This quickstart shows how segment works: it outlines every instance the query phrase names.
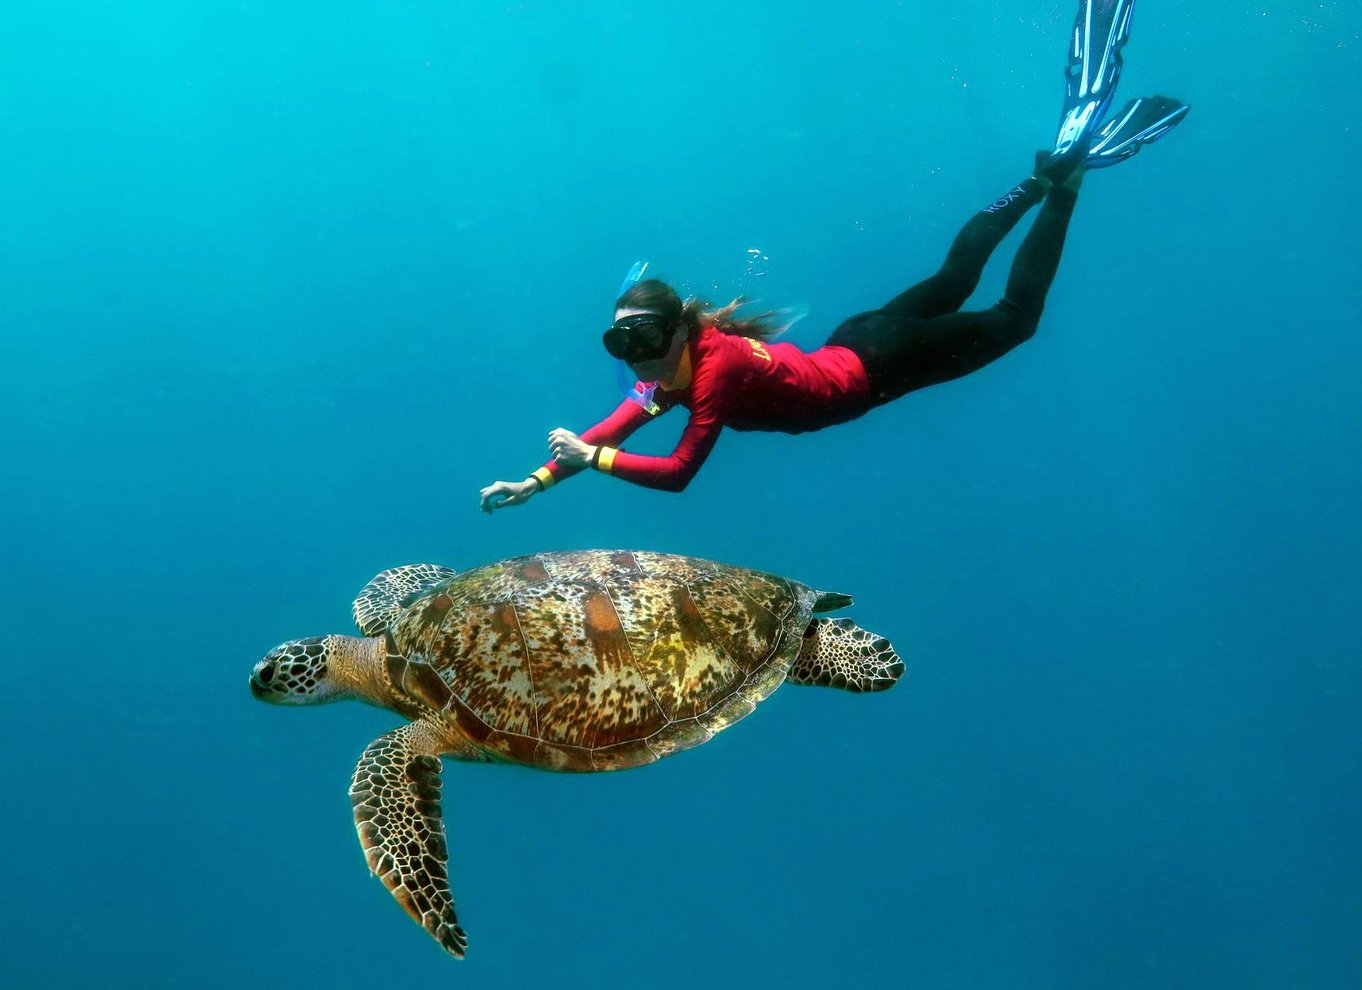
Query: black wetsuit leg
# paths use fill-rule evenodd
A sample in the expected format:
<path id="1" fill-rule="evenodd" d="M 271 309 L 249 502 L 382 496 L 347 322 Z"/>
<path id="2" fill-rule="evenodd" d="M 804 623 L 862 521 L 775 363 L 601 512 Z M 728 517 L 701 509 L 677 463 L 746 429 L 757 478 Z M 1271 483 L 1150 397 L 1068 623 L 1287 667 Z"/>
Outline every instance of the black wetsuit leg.
<path id="1" fill-rule="evenodd" d="M 977 287 L 986 263 L 1001 242 L 1031 208 L 1044 198 L 1043 188 L 1035 178 L 1029 178 L 972 217 L 957 235 L 940 270 L 902 293 L 885 306 L 883 310 L 914 318 L 926 319 L 959 310 Z"/>
<path id="2" fill-rule="evenodd" d="M 988 364 L 1033 335 L 1058 264 L 1076 195 L 1063 187 L 1052 191 L 1019 249 L 1002 300 L 985 311 L 956 313 L 976 286 L 989 255 L 1032 205 L 1044 197 L 1039 183 L 1030 178 L 970 220 L 957 237 L 941 270 L 893 299 L 881 309 L 853 316 L 836 329 L 827 342 L 853 349 L 864 363 L 876 402 L 884 402 L 920 388 L 961 377 Z"/>

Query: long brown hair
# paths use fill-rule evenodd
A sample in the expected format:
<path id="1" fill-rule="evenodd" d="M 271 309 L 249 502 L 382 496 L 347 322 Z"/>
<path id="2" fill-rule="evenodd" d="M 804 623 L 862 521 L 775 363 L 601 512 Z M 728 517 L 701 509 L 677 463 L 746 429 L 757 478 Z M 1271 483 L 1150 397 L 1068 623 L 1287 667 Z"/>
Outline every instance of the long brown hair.
<path id="1" fill-rule="evenodd" d="M 656 313 L 670 323 L 679 321 L 685 325 L 688 335 L 695 334 L 702 326 L 711 325 L 723 333 L 769 341 L 788 329 L 790 322 L 781 311 L 768 311 L 752 314 L 738 314 L 748 301 L 743 297 L 734 298 L 725 306 L 715 307 L 705 299 L 694 297 L 683 301 L 671 286 L 657 278 L 637 282 L 616 300 L 615 309 L 636 309 Z"/>

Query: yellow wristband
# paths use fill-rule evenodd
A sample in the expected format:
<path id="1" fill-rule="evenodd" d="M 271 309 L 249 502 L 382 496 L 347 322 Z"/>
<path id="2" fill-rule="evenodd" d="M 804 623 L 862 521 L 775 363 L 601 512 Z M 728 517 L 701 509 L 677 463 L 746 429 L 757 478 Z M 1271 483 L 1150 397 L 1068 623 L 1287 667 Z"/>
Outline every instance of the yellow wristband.
<path id="1" fill-rule="evenodd" d="M 542 490 L 546 490 L 555 484 L 556 480 L 552 473 L 545 468 L 541 467 L 533 471 L 530 477 L 538 481 Z"/>
<path id="2" fill-rule="evenodd" d="M 602 446 L 599 450 L 594 462 L 596 469 L 604 473 L 608 474 L 612 473 L 613 464 L 618 451 L 614 448 Z"/>

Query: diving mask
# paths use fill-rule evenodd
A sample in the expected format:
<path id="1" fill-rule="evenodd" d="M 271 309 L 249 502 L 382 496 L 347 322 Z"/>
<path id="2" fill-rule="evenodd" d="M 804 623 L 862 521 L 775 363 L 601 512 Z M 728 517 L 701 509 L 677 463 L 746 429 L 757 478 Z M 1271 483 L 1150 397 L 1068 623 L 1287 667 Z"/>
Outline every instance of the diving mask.
<path id="1" fill-rule="evenodd" d="M 655 313 L 642 313 L 620 318 L 603 334 L 603 343 L 607 351 L 614 357 L 631 364 L 660 359 L 670 350 L 674 326 Z"/>

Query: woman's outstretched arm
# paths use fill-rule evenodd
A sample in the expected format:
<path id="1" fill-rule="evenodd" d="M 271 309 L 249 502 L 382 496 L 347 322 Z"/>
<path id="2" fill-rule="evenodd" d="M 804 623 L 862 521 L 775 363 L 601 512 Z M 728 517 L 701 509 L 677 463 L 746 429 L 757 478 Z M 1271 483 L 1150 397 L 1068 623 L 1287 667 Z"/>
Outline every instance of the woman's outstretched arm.
<path id="1" fill-rule="evenodd" d="M 712 450 L 723 428 L 722 422 L 715 417 L 705 417 L 698 410 L 693 412 L 675 449 L 668 456 L 652 456 L 635 454 L 603 446 L 595 457 L 594 466 L 604 473 L 644 487 L 671 492 L 681 492 L 699 470 Z"/>
<path id="2" fill-rule="evenodd" d="M 705 362 L 698 365 L 690 389 L 690 416 L 680 439 L 670 456 L 652 456 L 630 453 L 606 444 L 590 451 L 586 463 L 602 472 L 640 486 L 663 491 L 679 492 L 685 489 L 710 454 L 724 427 L 724 397 L 729 390 L 740 386 L 743 365 L 726 365 L 722 362 Z M 657 394 L 665 409 L 676 403 L 676 398 L 660 390 Z"/>
<path id="3" fill-rule="evenodd" d="M 617 445 L 642 425 L 666 410 L 660 408 L 657 413 L 650 413 L 634 401 L 626 399 L 604 420 L 590 428 L 579 439 L 568 431 L 559 429 L 552 431 L 549 436 L 550 451 L 555 456 L 520 482 L 497 481 L 480 491 L 480 508 L 489 514 L 496 509 L 524 504 L 534 495 L 588 467 L 590 462 L 576 463 L 570 458 L 559 458 L 559 435 L 566 435 L 583 442 L 592 449 L 603 444 Z"/>

